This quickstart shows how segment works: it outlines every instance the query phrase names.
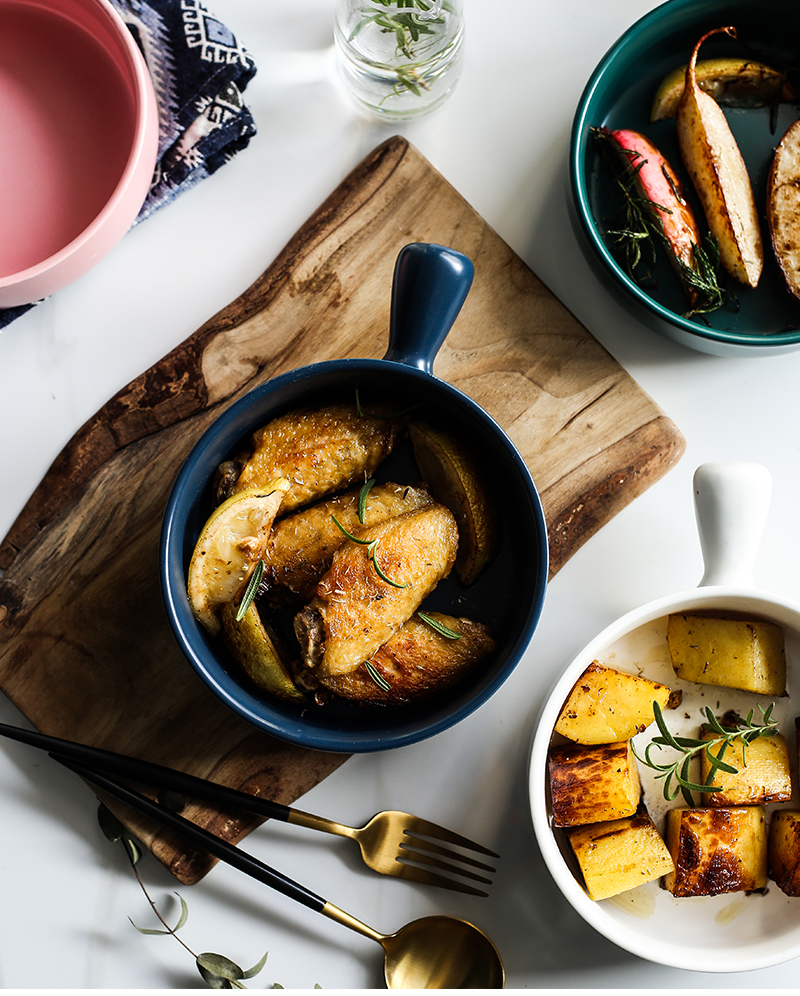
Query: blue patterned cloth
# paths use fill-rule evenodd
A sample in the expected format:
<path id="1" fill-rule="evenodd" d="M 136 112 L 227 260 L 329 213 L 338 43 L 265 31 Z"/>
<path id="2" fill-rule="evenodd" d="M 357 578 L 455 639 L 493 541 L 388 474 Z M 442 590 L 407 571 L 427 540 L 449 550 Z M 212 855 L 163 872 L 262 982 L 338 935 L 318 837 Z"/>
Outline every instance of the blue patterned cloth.
<path id="1" fill-rule="evenodd" d="M 135 225 L 217 170 L 237 152 L 246 147 L 256 130 L 252 116 L 243 101 L 242 92 L 256 72 L 255 63 L 230 30 L 218 20 L 197 0 L 110 0 L 127 25 L 143 54 L 153 81 L 159 112 L 158 161 L 151 186 Z M 30 309 L 33 304 L 0 310 L 0 329 Z"/>

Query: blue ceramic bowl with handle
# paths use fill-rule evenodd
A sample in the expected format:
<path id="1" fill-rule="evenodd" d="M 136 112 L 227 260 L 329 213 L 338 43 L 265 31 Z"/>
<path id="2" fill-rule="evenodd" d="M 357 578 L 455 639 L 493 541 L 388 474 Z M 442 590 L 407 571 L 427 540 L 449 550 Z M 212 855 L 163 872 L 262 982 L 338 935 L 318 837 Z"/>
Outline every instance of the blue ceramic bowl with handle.
<path id="1" fill-rule="evenodd" d="M 800 349 L 800 302 L 789 295 L 773 255 L 765 219 L 766 183 L 774 149 L 787 127 L 797 118 L 797 103 L 782 103 L 773 122 L 770 107 L 724 108 L 724 112 L 748 168 L 762 224 L 765 264 L 757 289 L 749 289 L 728 278 L 725 286 L 734 293 L 737 303 L 704 316 L 686 317 L 687 301 L 662 251 L 646 285 L 631 279 L 608 231 L 619 227 L 619 192 L 593 137 L 593 127 L 624 128 L 645 133 L 668 160 L 684 182 L 702 230 L 706 229 L 703 213 L 681 161 L 674 119 L 650 122 L 650 109 L 659 83 L 667 73 L 688 62 L 693 46 L 709 29 L 730 25 L 737 29 L 737 40 L 719 34 L 707 40 L 700 49 L 699 59 L 732 56 L 762 61 L 787 74 L 799 94 L 800 89 L 792 74 L 800 64 L 800 5 L 794 0 L 668 0 L 635 22 L 606 53 L 585 87 L 573 122 L 570 151 L 571 200 L 582 246 L 601 280 L 638 321 L 654 332 L 698 351 L 723 356 L 765 356 Z"/>
<path id="2" fill-rule="evenodd" d="M 271 379 L 227 408 L 200 438 L 180 470 L 168 500 L 162 525 L 160 565 L 163 600 L 175 637 L 186 658 L 207 686 L 233 711 L 263 731 L 294 744 L 325 751 L 350 753 L 375 751 L 409 745 L 443 731 L 471 714 L 499 688 L 519 661 L 532 636 L 542 608 L 548 573 L 548 548 L 546 526 L 539 497 L 527 466 L 506 434 L 487 413 L 463 393 L 432 374 L 432 363 L 470 290 L 473 264 L 459 252 L 432 244 L 413 244 L 400 251 L 394 273 L 389 347 L 384 359 L 349 359 L 312 364 Z M 433 610 L 471 618 L 488 624 L 497 642 L 496 652 L 466 682 L 438 695 L 398 706 L 365 707 L 343 701 L 298 707 L 269 696 L 247 681 L 220 641 L 210 636 L 193 616 L 186 591 L 187 569 L 197 538 L 213 508 L 212 483 L 218 464 L 239 452 L 254 430 L 281 414 L 299 408 L 354 398 L 357 390 L 365 408 L 372 397 L 397 412 L 419 404 L 426 420 L 446 424 L 448 431 L 467 442 L 492 493 L 500 540 L 494 558 L 473 586 L 461 587 L 453 576 L 442 581 L 424 605 Z M 420 476 L 402 442 L 379 469 L 384 479 L 413 483 Z"/>

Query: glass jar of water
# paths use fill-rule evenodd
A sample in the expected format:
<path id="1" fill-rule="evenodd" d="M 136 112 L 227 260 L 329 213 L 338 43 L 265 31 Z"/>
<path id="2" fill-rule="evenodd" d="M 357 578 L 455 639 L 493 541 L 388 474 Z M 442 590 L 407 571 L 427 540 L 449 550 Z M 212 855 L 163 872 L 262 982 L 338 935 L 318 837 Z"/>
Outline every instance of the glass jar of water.
<path id="1" fill-rule="evenodd" d="M 334 31 L 340 67 L 346 87 L 359 107 L 373 116 L 394 120 L 406 120 L 425 114 L 439 106 L 450 96 L 461 74 L 463 51 L 463 0 L 337 0 Z"/>

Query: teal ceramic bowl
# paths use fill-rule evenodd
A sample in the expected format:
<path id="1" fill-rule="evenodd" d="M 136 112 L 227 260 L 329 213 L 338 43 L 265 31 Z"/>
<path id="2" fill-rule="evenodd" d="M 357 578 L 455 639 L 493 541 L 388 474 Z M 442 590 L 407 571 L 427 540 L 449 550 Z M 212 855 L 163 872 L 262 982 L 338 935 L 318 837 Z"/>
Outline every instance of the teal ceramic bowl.
<path id="1" fill-rule="evenodd" d="M 669 0 L 640 19 L 614 44 L 597 67 L 584 90 L 573 123 L 570 153 L 570 178 L 573 206 L 589 259 L 606 284 L 636 318 L 650 330 L 693 349 L 717 355 L 762 356 L 800 349 L 800 302 L 789 295 L 772 253 L 765 217 L 766 184 L 774 149 L 784 132 L 800 113 L 797 103 L 781 103 L 775 119 L 768 108 L 725 108 L 725 113 L 747 165 L 762 221 L 766 264 L 757 288 L 749 289 L 727 277 L 725 285 L 739 303 L 702 316 L 686 317 L 687 300 L 662 250 L 647 286 L 641 286 L 627 274 L 609 231 L 618 224 L 621 203 L 617 187 L 592 133 L 592 127 L 627 128 L 646 134 L 682 177 L 702 228 L 705 218 L 681 162 L 674 120 L 650 123 L 650 109 L 657 87 L 667 72 L 687 63 L 694 44 L 707 30 L 732 24 L 738 31 L 738 40 L 721 34 L 708 39 L 700 50 L 699 59 L 733 55 L 763 61 L 787 73 L 799 92 L 797 75 L 800 70 L 800 4 L 795 0 Z"/>

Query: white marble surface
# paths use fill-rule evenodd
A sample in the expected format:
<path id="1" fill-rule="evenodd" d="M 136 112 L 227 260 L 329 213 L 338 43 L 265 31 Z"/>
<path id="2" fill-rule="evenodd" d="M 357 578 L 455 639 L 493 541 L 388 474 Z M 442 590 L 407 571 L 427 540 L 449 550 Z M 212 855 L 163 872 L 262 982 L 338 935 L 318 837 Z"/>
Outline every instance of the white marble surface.
<path id="1" fill-rule="evenodd" d="M 108 398 L 239 294 L 265 269 L 311 212 L 365 154 L 395 131 L 406 135 L 571 309 L 678 425 L 688 441 L 680 464 L 590 540 L 554 579 L 531 647 L 511 678 L 486 705 L 461 725 L 421 745 L 385 754 L 355 757 L 303 799 L 303 808 L 358 823 L 382 808 L 406 808 L 479 838 L 503 854 L 490 899 L 475 900 L 377 877 L 362 868 L 345 841 L 327 841 L 283 825 L 269 825 L 250 837 L 246 847 L 382 931 L 429 912 L 449 911 L 473 920 L 491 934 L 506 961 L 508 988 L 794 988 L 799 962 L 745 975 L 705 975 L 664 968 L 628 955 L 584 924 L 557 892 L 536 849 L 526 795 L 526 759 L 538 704 L 560 671 L 582 645 L 620 614 L 652 598 L 696 584 L 702 572 L 691 494 L 691 474 L 705 460 L 742 459 L 763 462 L 774 477 L 774 498 L 755 571 L 757 584 L 800 600 L 800 433 L 800 353 L 758 360 L 711 358 L 648 334 L 608 298 L 585 262 L 567 218 L 565 178 L 569 125 L 584 83 L 601 56 L 629 24 L 655 5 L 651 0 L 505 0 L 467 0 L 466 72 L 457 93 L 434 117 L 406 126 L 385 127 L 358 119 L 330 80 L 332 0 L 212 0 L 209 7 L 236 32 L 257 60 L 260 71 L 246 93 L 260 131 L 248 149 L 213 177 L 133 231 L 95 270 L 0 333 L 0 413 L 3 486 L 0 490 L 0 533 L 5 533 L 63 444 Z M 195 988 L 202 985 L 190 957 L 173 938 L 141 936 L 129 923 L 151 924 L 150 912 L 121 850 L 107 842 L 96 825 L 94 798 L 81 783 L 30 748 L 4 742 L 0 747 L 1 814 L 0 986 L 7 988 Z M 249 987 L 377 988 L 382 985 L 378 947 L 222 866 L 193 888 L 177 888 L 189 904 L 189 921 L 180 933 L 193 949 L 219 951 L 248 967 L 269 951 L 266 967 Z M 174 920 L 176 884 L 148 854 L 139 865 L 148 889 Z M 7 700 L 0 698 L 0 721 L 25 722 Z"/>

